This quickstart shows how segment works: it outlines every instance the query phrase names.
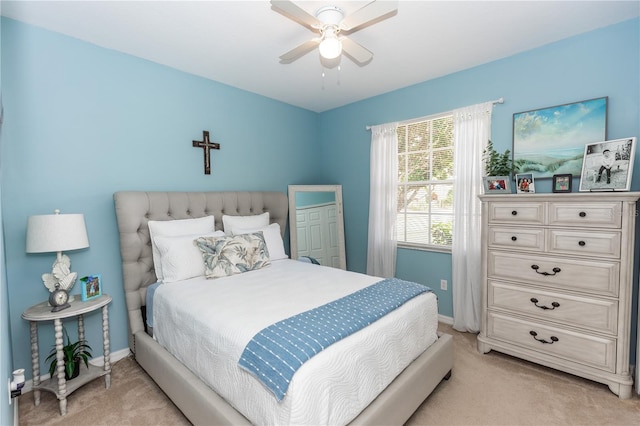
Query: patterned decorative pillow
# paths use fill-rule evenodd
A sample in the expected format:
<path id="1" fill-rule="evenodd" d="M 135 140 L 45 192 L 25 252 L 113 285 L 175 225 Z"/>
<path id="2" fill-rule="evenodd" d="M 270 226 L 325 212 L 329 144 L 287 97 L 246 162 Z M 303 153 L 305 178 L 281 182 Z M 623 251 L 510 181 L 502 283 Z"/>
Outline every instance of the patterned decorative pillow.
<path id="1" fill-rule="evenodd" d="M 196 244 L 202 253 L 205 266 L 205 276 L 208 278 L 218 278 L 259 269 L 271 265 L 268 251 L 264 237 L 262 232 L 252 233 L 218 238 L 214 237 L 200 237 L 195 240 Z"/>
<path id="2" fill-rule="evenodd" d="M 274 223 L 267 226 L 247 229 L 235 227 L 233 231 L 234 235 L 259 232 L 263 233 L 269 254 L 270 260 L 273 261 L 283 259 L 287 259 L 288 257 L 285 251 L 283 240 L 280 227 L 278 223 Z"/>

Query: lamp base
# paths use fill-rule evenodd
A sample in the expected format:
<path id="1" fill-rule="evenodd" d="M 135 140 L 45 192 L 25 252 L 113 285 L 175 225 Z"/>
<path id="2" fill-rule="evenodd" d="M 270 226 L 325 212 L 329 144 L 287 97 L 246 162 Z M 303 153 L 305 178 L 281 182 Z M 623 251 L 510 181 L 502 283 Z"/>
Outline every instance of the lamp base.
<path id="1" fill-rule="evenodd" d="M 55 291 L 56 286 L 69 292 L 76 282 L 77 276 L 77 272 L 70 272 L 70 260 L 68 256 L 59 253 L 53 264 L 51 273 L 46 273 L 42 275 L 42 281 L 46 288 L 51 292 Z"/>

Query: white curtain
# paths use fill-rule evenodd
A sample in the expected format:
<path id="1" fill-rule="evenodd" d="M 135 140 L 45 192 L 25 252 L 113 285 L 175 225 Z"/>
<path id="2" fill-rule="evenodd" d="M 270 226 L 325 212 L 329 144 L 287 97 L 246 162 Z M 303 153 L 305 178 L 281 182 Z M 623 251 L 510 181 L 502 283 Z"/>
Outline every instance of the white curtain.
<path id="1" fill-rule="evenodd" d="M 454 327 L 458 331 L 478 332 L 480 328 L 481 300 L 481 204 L 477 196 L 482 193 L 483 160 L 482 154 L 491 135 L 491 117 L 493 102 L 489 102 L 454 110 L 454 173 L 456 180 L 454 191 L 454 234 L 452 244 L 452 284 Z"/>
<path id="2" fill-rule="evenodd" d="M 372 135 L 370 161 L 370 198 L 368 236 L 367 274 L 391 279 L 395 274 L 397 239 L 396 241 L 397 189 L 398 160 L 397 155 L 397 122 L 371 127 Z"/>

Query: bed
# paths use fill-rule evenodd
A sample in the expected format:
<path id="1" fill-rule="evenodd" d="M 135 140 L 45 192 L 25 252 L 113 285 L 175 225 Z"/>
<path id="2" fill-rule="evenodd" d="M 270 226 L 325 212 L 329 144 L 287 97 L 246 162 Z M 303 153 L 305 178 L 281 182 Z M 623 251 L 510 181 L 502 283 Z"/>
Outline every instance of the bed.
<path id="1" fill-rule="evenodd" d="M 279 225 L 281 236 L 285 235 L 289 201 L 284 193 L 274 192 L 153 192 L 123 191 L 114 194 L 116 216 L 119 230 L 123 277 L 129 324 L 129 343 L 136 360 L 193 424 L 251 424 L 250 418 L 256 414 L 237 411 L 237 401 L 229 403 L 223 389 L 216 392 L 206 378 L 195 374 L 148 333 L 145 320 L 147 290 L 156 280 L 148 222 L 201 218 L 213 215 L 215 219 L 215 229 L 222 230 L 222 215 L 243 217 L 268 213 L 270 222 Z M 347 423 L 352 424 L 403 424 L 443 379 L 450 375 L 453 361 L 453 348 L 451 336 L 437 332 L 434 342 L 416 356 L 373 400 Z M 321 268 L 316 265 L 283 259 L 262 270 L 272 274 L 280 268 L 295 269 L 301 274 L 307 274 L 307 268 Z M 309 387 L 294 385 L 300 373 L 324 354 L 320 353 L 302 366 L 291 382 L 291 389 L 303 389 L 297 394 L 304 394 Z M 363 285 L 375 278 L 347 272 L 353 282 L 361 280 Z M 361 333 L 356 333 L 328 348 L 325 352 L 341 345 Z M 281 423 L 277 420 L 257 420 L 252 423 Z M 240 275 L 250 277 L 260 270 Z M 345 271 L 326 271 L 331 274 Z M 421 295 L 416 299 L 428 298 Z"/>

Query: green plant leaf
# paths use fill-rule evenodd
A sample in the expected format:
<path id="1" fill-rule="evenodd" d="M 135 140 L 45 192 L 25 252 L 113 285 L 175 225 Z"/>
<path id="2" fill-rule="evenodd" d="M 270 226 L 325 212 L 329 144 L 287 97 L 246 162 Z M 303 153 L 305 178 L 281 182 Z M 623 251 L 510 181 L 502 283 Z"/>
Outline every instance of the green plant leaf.
<path id="1" fill-rule="evenodd" d="M 509 176 L 515 171 L 515 165 L 511 157 L 509 148 L 502 154 L 496 151 L 491 140 L 489 140 L 486 148 L 483 152 L 483 158 L 485 169 L 485 176 Z M 520 159 L 516 162 L 519 163 Z"/>
<path id="2" fill-rule="evenodd" d="M 81 340 L 71 343 L 67 330 L 63 326 L 63 358 L 65 365 L 65 369 L 67 376 L 72 377 L 75 370 L 75 359 L 82 359 L 87 367 L 88 369 L 88 361 L 92 356 L 91 352 L 92 348 L 86 343 L 86 340 Z M 53 377 L 57 367 L 57 352 L 54 344 L 45 362 L 51 360 L 49 371 L 50 376 Z M 66 343 L 64 342 L 64 338 L 66 338 Z"/>

